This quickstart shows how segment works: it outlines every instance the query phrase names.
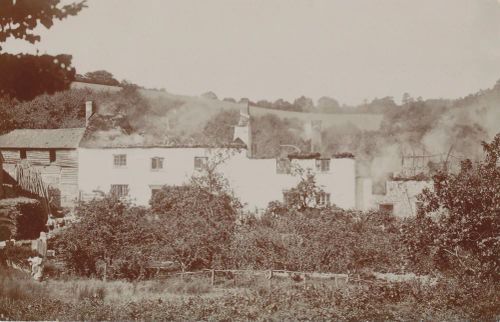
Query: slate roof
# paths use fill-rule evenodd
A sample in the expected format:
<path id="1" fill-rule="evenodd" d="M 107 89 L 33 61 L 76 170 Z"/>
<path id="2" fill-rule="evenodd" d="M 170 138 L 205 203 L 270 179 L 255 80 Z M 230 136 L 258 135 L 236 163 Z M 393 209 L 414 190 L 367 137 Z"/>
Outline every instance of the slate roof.
<path id="1" fill-rule="evenodd" d="M 16 129 L 6 134 L 0 136 L 0 148 L 30 148 L 34 149 L 41 148 L 53 148 L 76 149 L 78 146 L 85 132 L 85 128 L 63 128 L 61 129 Z"/>

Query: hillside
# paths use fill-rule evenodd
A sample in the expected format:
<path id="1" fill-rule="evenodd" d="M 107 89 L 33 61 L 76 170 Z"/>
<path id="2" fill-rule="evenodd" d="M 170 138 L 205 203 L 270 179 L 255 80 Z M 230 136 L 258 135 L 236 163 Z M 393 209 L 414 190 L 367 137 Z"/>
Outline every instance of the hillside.
<path id="1" fill-rule="evenodd" d="M 341 125 L 343 126 L 347 125 L 355 127 L 361 130 L 379 130 L 383 117 L 381 113 L 354 113 L 350 114 L 346 113 L 313 113 L 297 112 L 273 109 L 255 106 L 250 106 L 250 116 L 261 117 L 268 114 L 273 115 L 281 119 L 296 119 L 302 122 L 309 122 L 312 120 L 321 120 L 323 127 L 337 126 Z M 197 110 L 201 108 L 205 111 L 210 110 L 226 109 L 231 110 L 239 110 L 243 104 L 206 98 L 198 96 L 175 95 L 164 91 L 143 89 L 139 89 L 139 93 L 144 97 L 151 100 L 165 99 L 182 102 L 183 108 Z M 77 82 L 72 83 L 71 88 L 82 89 L 86 88 L 98 91 L 115 92 L 121 90 L 121 87 Z"/>
<path id="2" fill-rule="evenodd" d="M 480 140 L 489 141 L 500 129 L 500 82 L 493 87 L 455 100 L 435 99 L 411 101 L 399 106 L 390 98 L 384 98 L 350 109 L 359 113 L 328 114 L 295 112 L 251 106 L 252 136 L 257 158 L 272 158 L 289 151 L 281 145 L 293 145 L 306 152 L 311 150 L 310 134 L 307 127 L 311 120 L 321 120 L 321 153 L 327 156 L 334 153 L 353 152 L 362 166 L 359 174 L 377 176 L 389 172 L 400 170 L 403 156 L 414 155 L 439 156 L 450 153 L 458 161 L 465 156 L 476 158 L 481 156 Z M 72 83 L 72 89 L 50 95 L 41 95 L 30 101 L 21 103 L 6 99 L 0 99 L 0 131 L 4 132 L 14 128 L 42 128 L 83 127 L 85 123 L 84 101 L 93 100 L 97 109 L 97 115 L 93 117 L 90 126 L 91 140 L 96 144 L 125 146 L 150 144 L 173 145 L 226 144 L 232 141 L 233 127 L 237 122 L 242 104 L 203 97 L 177 95 L 162 91 L 142 89 L 134 89 L 84 83 Z M 365 113 L 374 110 L 378 113 Z"/>

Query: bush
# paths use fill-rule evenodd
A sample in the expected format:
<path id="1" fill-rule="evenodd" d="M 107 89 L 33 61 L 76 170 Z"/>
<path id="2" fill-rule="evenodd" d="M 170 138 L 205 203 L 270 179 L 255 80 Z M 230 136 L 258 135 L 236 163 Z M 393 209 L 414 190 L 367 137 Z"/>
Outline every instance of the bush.
<path id="1" fill-rule="evenodd" d="M 5 199 L 0 200 L 0 227 L 4 236 L 0 236 L 0 240 L 5 240 L 10 238 L 21 239 L 37 239 L 42 231 L 46 231 L 47 213 L 39 201 L 32 199 L 21 197 L 17 198 Z"/>

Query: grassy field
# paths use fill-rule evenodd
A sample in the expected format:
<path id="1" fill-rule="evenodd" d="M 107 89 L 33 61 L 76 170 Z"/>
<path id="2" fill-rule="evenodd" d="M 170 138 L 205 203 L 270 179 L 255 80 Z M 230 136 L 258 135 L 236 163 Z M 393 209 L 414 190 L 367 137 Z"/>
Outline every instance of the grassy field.
<path id="1" fill-rule="evenodd" d="M 213 287 L 207 277 L 197 276 L 135 282 L 123 281 L 103 281 L 92 279 L 71 278 L 46 280 L 40 283 L 32 281 L 24 274 L 3 269 L 0 273 L 0 320 L 132 320 L 215 321 L 316 321 L 333 320 L 337 321 L 382 320 L 400 321 L 429 320 L 461 321 L 466 320 L 494 321 L 500 316 L 498 288 L 477 287 L 471 290 L 465 290 L 452 283 L 442 283 L 431 287 L 415 282 L 393 283 L 356 283 L 336 288 L 331 281 L 304 281 L 288 279 L 273 280 L 271 286 L 265 277 L 218 277 Z"/>

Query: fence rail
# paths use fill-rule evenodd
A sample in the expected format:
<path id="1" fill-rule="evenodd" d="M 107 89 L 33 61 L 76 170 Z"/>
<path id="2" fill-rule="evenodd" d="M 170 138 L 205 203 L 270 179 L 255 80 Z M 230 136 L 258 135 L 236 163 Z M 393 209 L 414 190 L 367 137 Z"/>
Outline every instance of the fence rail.
<path id="1" fill-rule="evenodd" d="M 215 279 L 217 274 L 229 273 L 235 275 L 241 275 L 264 276 L 270 281 L 274 278 L 290 278 L 299 277 L 305 284 L 308 279 L 327 279 L 334 280 L 335 287 L 339 285 L 339 282 L 343 284 L 348 284 L 350 279 L 348 274 L 313 272 L 301 271 L 279 270 L 264 270 L 220 269 L 206 269 L 198 271 L 176 272 L 174 273 L 166 274 L 166 276 L 180 276 L 182 279 L 186 276 L 201 275 L 205 275 L 209 274 L 211 282 L 211 286 L 215 284 Z"/>

